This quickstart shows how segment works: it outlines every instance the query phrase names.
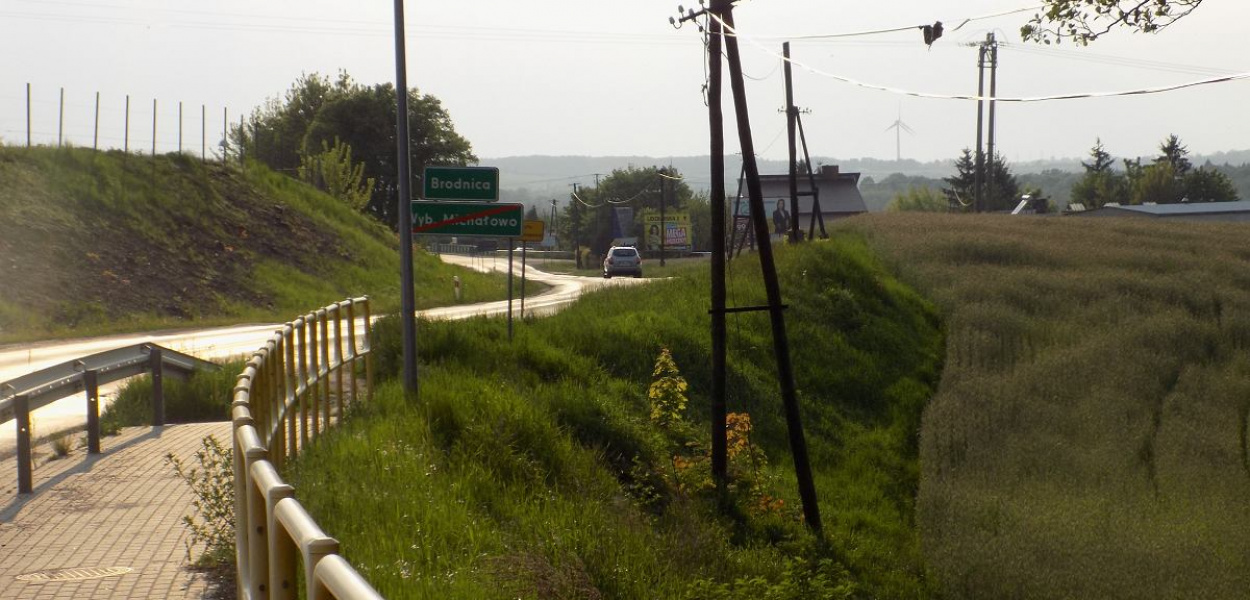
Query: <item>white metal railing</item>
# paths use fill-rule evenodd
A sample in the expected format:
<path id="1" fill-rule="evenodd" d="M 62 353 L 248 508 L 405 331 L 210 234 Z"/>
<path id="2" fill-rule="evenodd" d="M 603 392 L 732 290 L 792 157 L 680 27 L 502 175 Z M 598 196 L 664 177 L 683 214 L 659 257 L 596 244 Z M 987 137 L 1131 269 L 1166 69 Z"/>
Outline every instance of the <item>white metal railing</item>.
<path id="1" fill-rule="evenodd" d="M 296 599 L 302 586 L 309 599 L 378 599 L 382 597 L 338 553 L 338 541 L 326 535 L 294 497 L 294 489 L 280 478 L 279 469 L 336 419 L 342 419 L 348 397 L 354 402 L 359 397 L 356 371 L 363 361 L 365 395 L 372 394 L 373 368 L 368 332 L 370 317 L 368 298 L 355 298 L 327 306 L 284 325 L 248 362 L 235 385 L 232 407 L 235 502 L 236 551 L 239 598 Z M 296 581 L 301 564 L 305 580 Z"/>

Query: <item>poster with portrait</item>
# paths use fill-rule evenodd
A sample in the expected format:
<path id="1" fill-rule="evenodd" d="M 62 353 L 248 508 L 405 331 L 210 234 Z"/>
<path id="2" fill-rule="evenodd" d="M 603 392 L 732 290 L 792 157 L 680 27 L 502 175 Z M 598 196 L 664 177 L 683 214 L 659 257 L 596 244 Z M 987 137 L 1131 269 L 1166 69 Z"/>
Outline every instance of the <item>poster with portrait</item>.
<path id="1" fill-rule="evenodd" d="M 665 251 L 677 253 L 693 251 L 693 240 L 689 214 L 685 213 L 665 214 L 663 222 L 658 214 L 647 214 L 644 218 L 644 248 L 649 251 L 659 251 L 661 244 L 661 234 L 663 233 Z"/>

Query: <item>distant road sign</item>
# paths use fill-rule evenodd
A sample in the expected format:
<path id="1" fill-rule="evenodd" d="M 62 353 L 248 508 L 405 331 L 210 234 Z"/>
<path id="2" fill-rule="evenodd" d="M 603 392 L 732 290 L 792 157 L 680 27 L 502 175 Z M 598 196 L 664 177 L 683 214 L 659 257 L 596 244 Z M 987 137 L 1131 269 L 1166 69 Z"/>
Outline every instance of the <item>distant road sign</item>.
<path id="1" fill-rule="evenodd" d="M 544 238 L 545 222 L 540 220 L 525 220 L 523 223 L 523 231 L 520 239 L 525 242 L 541 242 Z"/>
<path id="2" fill-rule="evenodd" d="M 423 235 L 449 235 L 473 237 L 520 237 L 522 233 L 524 205 L 517 203 L 492 204 L 477 202 L 411 202 L 413 228 L 412 233 Z"/>
<path id="3" fill-rule="evenodd" d="M 423 197 L 427 199 L 498 201 L 499 195 L 499 169 L 492 167 L 425 167 L 423 179 Z"/>

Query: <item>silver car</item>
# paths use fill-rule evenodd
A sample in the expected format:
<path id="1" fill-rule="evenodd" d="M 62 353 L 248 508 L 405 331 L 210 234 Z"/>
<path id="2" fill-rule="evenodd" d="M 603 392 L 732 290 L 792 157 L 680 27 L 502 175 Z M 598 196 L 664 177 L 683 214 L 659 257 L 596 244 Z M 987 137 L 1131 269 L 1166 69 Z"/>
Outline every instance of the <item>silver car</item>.
<path id="1" fill-rule="evenodd" d="M 604 278 L 610 278 L 614 275 L 625 274 L 632 275 L 637 278 L 642 276 L 642 258 L 635 247 L 615 246 L 610 248 L 603 263 L 603 274 Z"/>

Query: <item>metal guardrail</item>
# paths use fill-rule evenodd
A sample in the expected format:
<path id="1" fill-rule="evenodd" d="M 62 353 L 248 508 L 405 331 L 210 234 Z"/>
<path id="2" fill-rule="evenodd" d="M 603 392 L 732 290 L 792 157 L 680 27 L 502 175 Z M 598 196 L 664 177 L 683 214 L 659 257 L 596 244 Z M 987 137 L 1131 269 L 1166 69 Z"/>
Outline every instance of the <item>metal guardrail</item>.
<path id="1" fill-rule="evenodd" d="M 14 420 L 17 428 L 17 458 L 19 493 L 33 492 L 31 412 L 66 397 L 86 391 L 87 395 L 88 454 L 100 454 L 99 386 L 151 371 L 153 379 L 153 425 L 165 425 L 164 402 L 162 379 L 166 371 L 175 376 L 186 376 L 198 369 L 218 369 L 218 365 L 150 343 L 144 343 L 98 353 L 56 365 L 0 383 L 0 423 Z"/>
<path id="2" fill-rule="evenodd" d="M 356 298 L 333 304 L 285 324 L 249 361 L 237 380 L 232 403 L 236 547 L 239 598 L 296 599 L 302 586 L 308 599 L 378 599 L 382 597 L 339 554 L 337 540 L 327 536 L 294 497 L 294 489 L 279 477 L 279 469 L 345 412 L 346 398 L 359 399 L 356 371 L 363 361 L 366 395 L 373 393 L 372 355 L 368 335 L 370 316 L 368 298 Z M 302 563 L 305 581 L 296 581 Z"/>

